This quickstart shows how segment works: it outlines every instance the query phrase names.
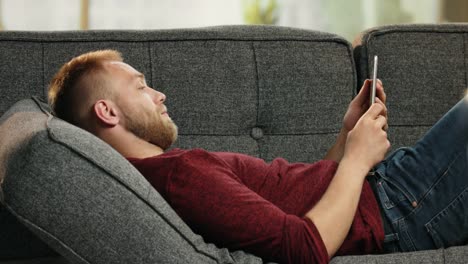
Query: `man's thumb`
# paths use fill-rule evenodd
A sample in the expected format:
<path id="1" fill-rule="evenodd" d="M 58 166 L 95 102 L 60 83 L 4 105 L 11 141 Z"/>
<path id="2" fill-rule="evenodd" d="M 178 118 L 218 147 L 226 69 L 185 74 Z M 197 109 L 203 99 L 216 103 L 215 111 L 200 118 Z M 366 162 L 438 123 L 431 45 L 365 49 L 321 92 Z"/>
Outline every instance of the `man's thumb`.
<path id="1" fill-rule="evenodd" d="M 384 109 L 382 105 L 378 103 L 373 103 L 365 114 L 374 119 L 378 117 Z"/>

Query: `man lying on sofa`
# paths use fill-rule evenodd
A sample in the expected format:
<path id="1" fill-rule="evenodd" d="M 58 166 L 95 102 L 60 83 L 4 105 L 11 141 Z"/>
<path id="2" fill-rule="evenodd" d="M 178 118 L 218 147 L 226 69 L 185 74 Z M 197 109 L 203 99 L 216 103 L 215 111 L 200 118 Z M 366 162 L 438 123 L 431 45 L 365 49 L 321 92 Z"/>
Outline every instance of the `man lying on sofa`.
<path id="1" fill-rule="evenodd" d="M 368 98 L 370 81 L 366 81 L 359 93 L 351 102 L 344 117 L 343 126 L 335 144 L 321 161 L 312 164 L 289 163 L 279 157 L 270 163 L 243 154 L 210 152 L 199 149 L 188 150 L 176 149 L 166 151 L 177 138 L 177 127 L 171 119 L 164 103 L 167 96 L 147 86 L 143 75 L 122 60 L 120 53 L 111 49 L 82 54 L 62 66 L 51 82 L 49 89 L 49 102 L 57 116 L 92 133 L 106 142 L 128 159 L 160 193 L 191 228 L 208 242 L 232 249 L 241 249 L 255 254 L 266 260 L 283 263 L 326 263 L 334 255 L 382 253 L 431 249 L 461 244 L 468 240 L 468 222 L 464 214 L 468 209 L 468 172 L 466 155 L 468 138 L 468 103 L 464 99 L 448 112 L 414 147 L 399 149 L 383 161 L 390 144 L 386 135 L 387 123 L 386 97 L 381 81 L 377 86 L 377 101 L 369 107 Z"/>

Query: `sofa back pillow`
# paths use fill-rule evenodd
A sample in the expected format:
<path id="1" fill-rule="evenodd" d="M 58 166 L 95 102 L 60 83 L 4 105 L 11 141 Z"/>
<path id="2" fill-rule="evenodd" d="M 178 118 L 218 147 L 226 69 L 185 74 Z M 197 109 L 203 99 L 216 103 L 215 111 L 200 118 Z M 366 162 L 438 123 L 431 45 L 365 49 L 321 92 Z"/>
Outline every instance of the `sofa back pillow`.
<path id="1" fill-rule="evenodd" d="M 22 224 L 4 207 L 0 205 L 0 239 L 0 260 L 24 259 L 34 259 L 51 256 L 60 259 L 56 253 Z M 14 108 L 12 108 L 0 118 L 0 185 L 6 173 L 6 167 L 4 161 L 8 158 L 8 154 L 12 153 L 21 145 L 20 141 L 27 141 L 35 131 L 34 126 L 29 123 L 34 115 L 42 115 L 39 113 L 33 114 L 38 110 L 33 104 L 19 104 Z M 15 114 L 20 108 L 22 112 L 29 112 L 29 118 L 20 119 Z M 0 201 L 3 197 L 2 190 L 0 187 Z"/>

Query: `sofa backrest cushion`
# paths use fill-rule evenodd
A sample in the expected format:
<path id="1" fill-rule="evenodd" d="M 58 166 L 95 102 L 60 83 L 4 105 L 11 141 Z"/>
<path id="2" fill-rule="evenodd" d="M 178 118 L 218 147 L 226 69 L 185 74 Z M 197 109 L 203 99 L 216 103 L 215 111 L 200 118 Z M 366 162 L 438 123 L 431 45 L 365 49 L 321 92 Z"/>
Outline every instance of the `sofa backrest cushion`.
<path id="1" fill-rule="evenodd" d="M 207 244 L 190 230 L 158 193 L 130 163 L 107 144 L 89 133 L 52 116 L 47 110 L 47 106 L 36 98 L 23 100 L 14 105 L 0 120 L 0 137 L 9 139 L 1 141 L 0 156 L 2 187 L 2 203 L 6 209 L 52 248 L 73 263 L 192 263 L 243 262 L 260 263 L 259 258 L 240 252 L 229 253 L 226 249 L 219 249 L 212 245 Z"/>
<path id="2" fill-rule="evenodd" d="M 466 43 L 468 28 L 467 24 L 456 24 L 422 25 L 402 25 L 378 27 L 364 32 L 356 41 L 354 50 L 357 67 L 359 83 L 371 76 L 374 55 L 378 55 L 379 59 L 378 68 L 378 76 L 383 82 L 388 97 L 387 104 L 389 111 L 389 137 L 394 149 L 398 147 L 412 145 L 445 113 L 460 100 L 464 97 L 467 86 L 468 69 L 467 64 L 468 60 Z"/>

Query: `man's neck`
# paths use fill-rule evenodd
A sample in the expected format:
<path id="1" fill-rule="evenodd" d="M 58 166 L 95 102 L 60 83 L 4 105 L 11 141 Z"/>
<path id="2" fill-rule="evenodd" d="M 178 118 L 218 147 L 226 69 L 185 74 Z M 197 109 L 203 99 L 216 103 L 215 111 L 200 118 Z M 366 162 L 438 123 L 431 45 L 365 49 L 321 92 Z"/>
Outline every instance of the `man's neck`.
<path id="1" fill-rule="evenodd" d="M 132 147 L 120 147 L 119 145 L 119 149 L 116 148 L 117 151 L 127 158 L 139 158 L 139 159 L 151 157 L 163 154 L 165 152 L 158 146 L 143 140 L 139 139 L 139 140 L 130 143 L 128 144 L 132 144 Z"/>
<path id="2" fill-rule="evenodd" d="M 160 147 L 156 145 L 146 141 L 140 138 L 129 132 L 125 133 L 121 133 L 116 136 L 118 134 L 108 134 L 100 138 L 107 142 L 111 146 L 122 155 L 127 158 L 146 158 L 156 156 L 164 153 L 164 150 Z"/>

